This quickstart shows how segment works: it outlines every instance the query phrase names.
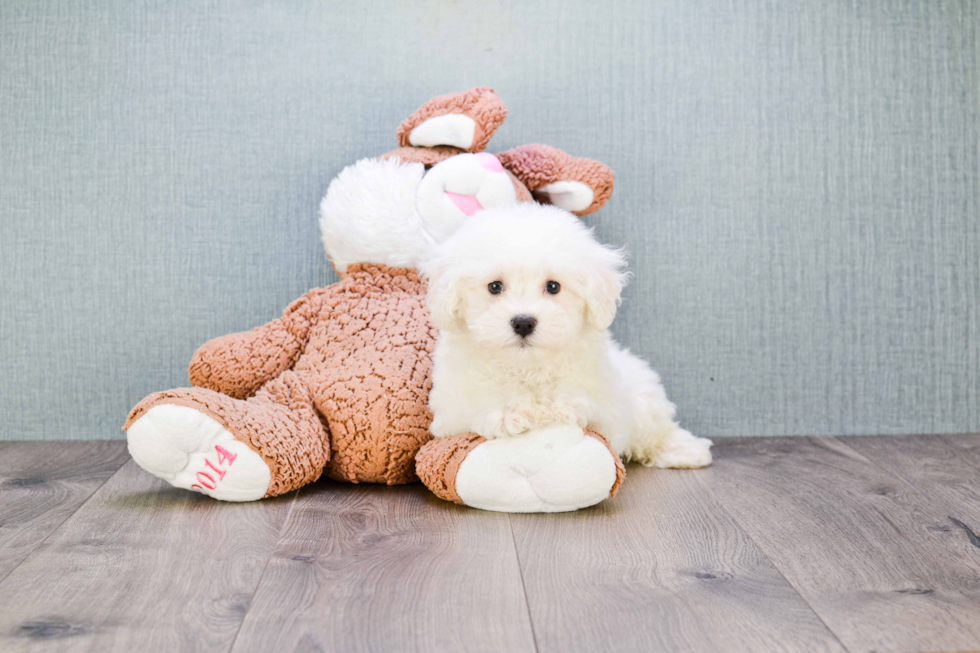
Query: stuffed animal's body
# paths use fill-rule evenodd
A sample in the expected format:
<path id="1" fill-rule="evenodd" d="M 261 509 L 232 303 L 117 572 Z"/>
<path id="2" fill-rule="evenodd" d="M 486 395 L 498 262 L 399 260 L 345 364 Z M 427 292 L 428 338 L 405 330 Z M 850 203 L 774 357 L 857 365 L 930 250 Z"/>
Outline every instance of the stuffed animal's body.
<path id="1" fill-rule="evenodd" d="M 288 307 L 281 318 L 255 330 L 216 338 L 198 349 L 188 370 L 193 387 L 153 393 L 134 407 L 125 425 L 131 453 L 141 467 L 179 487 L 196 490 L 218 499 L 239 501 L 279 495 L 316 480 L 322 473 L 341 481 L 397 484 L 415 481 L 418 450 L 430 439 L 428 397 L 435 332 L 425 305 L 425 287 L 415 270 L 432 245 L 448 237 L 465 219 L 482 209 L 540 198 L 582 215 L 596 210 L 612 195 L 612 172 L 601 164 L 536 144 L 493 155 L 481 152 L 507 112 L 491 89 L 480 88 L 431 100 L 403 123 L 398 136 L 403 147 L 376 159 L 365 159 L 345 168 L 331 184 L 321 206 L 321 228 L 327 252 L 342 281 L 327 288 L 311 291 Z M 538 467 L 573 476 L 581 453 L 596 443 L 608 469 L 596 486 L 570 492 L 565 482 L 554 498 L 565 509 L 591 504 L 614 492 L 622 478 L 622 465 L 601 435 L 579 431 L 571 434 L 542 433 L 526 438 L 527 451 L 537 446 Z M 439 495 L 453 500 L 461 462 L 479 448 L 484 464 L 467 466 L 480 489 L 480 479 L 504 468 L 518 481 L 529 476 L 513 462 L 528 457 L 520 452 L 485 446 L 467 434 L 430 443 L 418 463 L 423 481 Z M 505 482 L 490 494 L 508 491 Z"/>
<path id="2" fill-rule="evenodd" d="M 435 333 L 428 320 L 421 281 L 414 270 L 367 264 L 351 266 L 344 280 L 327 288 L 312 291 L 293 303 L 279 319 L 253 331 L 225 336 L 208 342 L 195 353 L 188 372 L 194 387 L 156 393 L 143 400 L 132 412 L 127 425 L 137 461 L 142 461 L 139 437 L 144 429 L 152 432 L 145 439 L 160 447 L 169 434 L 173 439 L 186 438 L 190 432 L 178 418 L 180 412 L 191 422 L 194 410 L 214 420 L 261 457 L 270 470 L 270 483 L 264 488 L 259 478 L 249 498 L 277 495 L 315 480 L 324 472 L 337 480 L 399 484 L 416 480 L 412 462 L 419 447 L 428 440 L 429 415 L 426 406 Z M 212 492 L 222 489 L 243 491 L 244 478 L 235 488 L 226 487 L 235 466 L 218 464 L 216 451 L 209 466 L 205 460 L 176 468 L 184 459 L 179 455 L 172 469 L 150 466 L 149 471 L 182 474 L 186 482 Z M 202 438 L 189 453 L 210 454 L 215 443 Z"/>

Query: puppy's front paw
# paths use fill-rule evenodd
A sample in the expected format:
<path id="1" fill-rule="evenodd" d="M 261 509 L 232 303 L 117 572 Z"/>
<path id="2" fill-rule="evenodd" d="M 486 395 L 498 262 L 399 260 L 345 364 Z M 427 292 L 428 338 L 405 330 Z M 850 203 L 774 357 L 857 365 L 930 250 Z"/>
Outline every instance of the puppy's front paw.
<path id="1" fill-rule="evenodd" d="M 534 425 L 532 411 L 528 406 L 521 404 L 511 404 L 500 410 L 491 411 L 475 420 L 473 424 L 472 431 L 488 439 L 494 439 L 519 435 L 528 432 Z"/>
<path id="2" fill-rule="evenodd" d="M 529 415 L 532 426 L 537 427 L 556 425 L 563 425 L 578 426 L 583 429 L 587 426 L 589 417 L 594 411 L 594 403 L 585 393 L 565 393 L 552 397 L 540 397 L 526 401 L 525 414 Z"/>
<path id="3" fill-rule="evenodd" d="M 509 411 L 505 410 L 494 410 L 483 415 L 474 420 L 471 430 L 481 436 L 488 439 L 494 439 L 506 437 L 514 434 L 508 428 L 508 424 L 514 421 Z M 511 426 L 517 428 L 516 423 Z"/>
<path id="4" fill-rule="evenodd" d="M 576 425 L 584 429 L 587 425 L 590 412 L 585 404 L 575 401 L 570 401 L 565 398 L 559 398 L 544 405 L 543 416 L 542 422 L 547 424 L 562 425 Z"/>
<path id="5" fill-rule="evenodd" d="M 531 410 L 526 407 L 518 406 L 514 407 L 509 407 L 503 411 L 503 429 L 506 434 L 512 436 L 519 435 L 525 433 L 531 429 L 533 425 L 531 419 L 532 415 Z"/>

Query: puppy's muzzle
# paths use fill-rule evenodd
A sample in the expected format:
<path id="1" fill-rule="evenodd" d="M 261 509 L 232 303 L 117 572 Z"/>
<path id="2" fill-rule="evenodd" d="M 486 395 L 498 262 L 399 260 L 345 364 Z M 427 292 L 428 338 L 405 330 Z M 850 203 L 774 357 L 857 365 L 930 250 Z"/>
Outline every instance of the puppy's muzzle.
<path id="1" fill-rule="evenodd" d="M 536 318 L 528 315 L 519 315 L 512 318 L 510 323 L 514 332 L 522 338 L 527 338 L 535 329 L 537 322 Z"/>

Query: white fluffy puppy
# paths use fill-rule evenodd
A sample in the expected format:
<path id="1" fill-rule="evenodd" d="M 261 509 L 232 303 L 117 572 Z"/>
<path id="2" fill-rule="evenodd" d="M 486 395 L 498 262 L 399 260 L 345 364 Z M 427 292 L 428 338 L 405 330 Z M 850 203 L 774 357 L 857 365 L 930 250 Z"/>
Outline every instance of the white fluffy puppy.
<path id="1" fill-rule="evenodd" d="M 710 440 L 694 436 L 674 423 L 675 407 L 667 398 L 659 377 L 647 364 L 616 344 L 607 331 L 614 317 L 626 279 L 624 252 L 600 245 L 578 218 L 556 207 L 529 203 L 483 211 L 465 222 L 455 234 L 439 245 L 422 269 L 429 281 L 428 300 L 433 322 L 441 331 L 434 356 L 430 407 L 434 416 L 430 432 L 440 438 L 471 431 L 489 439 L 515 436 L 540 426 L 568 423 L 590 428 L 606 436 L 619 456 L 651 466 L 693 468 L 711 463 Z"/>

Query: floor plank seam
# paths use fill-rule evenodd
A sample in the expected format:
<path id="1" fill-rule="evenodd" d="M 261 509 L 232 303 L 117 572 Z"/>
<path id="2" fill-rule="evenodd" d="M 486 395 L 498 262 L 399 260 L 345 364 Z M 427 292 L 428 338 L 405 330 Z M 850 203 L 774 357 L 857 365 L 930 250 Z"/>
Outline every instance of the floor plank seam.
<path id="1" fill-rule="evenodd" d="M 751 534 L 749 530 L 741 522 L 734 513 L 727 508 L 708 484 L 698 475 L 698 481 L 718 506 L 738 527 L 755 547 L 770 563 L 787 585 L 795 591 L 797 595 L 845 652 L 851 653 L 850 651 L 834 630 L 830 627 L 819 613 L 801 592 L 799 588 L 789 579 L 777 563 L 767 554 L 762 546 Z"/>
<path id="2" fill-rule="evenodd" d="M 9 576 L 21 566 L 32 558 L 38 551 L 52 536 L 60 531 L 69 520 L 73 517 L 113 478 L 128 464 L 132 462 L 132 458 L 124 462 L 111 474 L 106 477 L 69 515 L 34 546 L 28 554 L 19 562 L 10 569 L 0 578 L 0 586 L 4 583 Z"/>
<path id="3" fill-rule="evenodd" d="M 511 514 L 507 514 L 508 523 L 511 533 L 515 556 L 517 561 L 519 574 L 522 586 L 522 591 L 525 598 L 525 604 L 527 611 L 529 623 L 532 634 L 532 641 L 536 652 L 540 651 L 538 644 L 537 637 L 535 629 L 533 616 L 531 612 L 530 601 L 528 596 L 524 579 L 523 567 L 516 541 Z"/>
<path id="4" fill-rule="evenodd" d="M 277 536 L 276 543 L 272 548 L 261 573 L 257 580 L 249 600 L 248 604 L 229 647 L 227 652 L 231 653 L 234 649 L 237 643 L 237 639 L 242 629 L 247 618 L 253 602 L 271 561 L 278 549 L 279 544 L 286 529 L 302 488 L 296 490 L 290 504 L 285 518 Z"/>

